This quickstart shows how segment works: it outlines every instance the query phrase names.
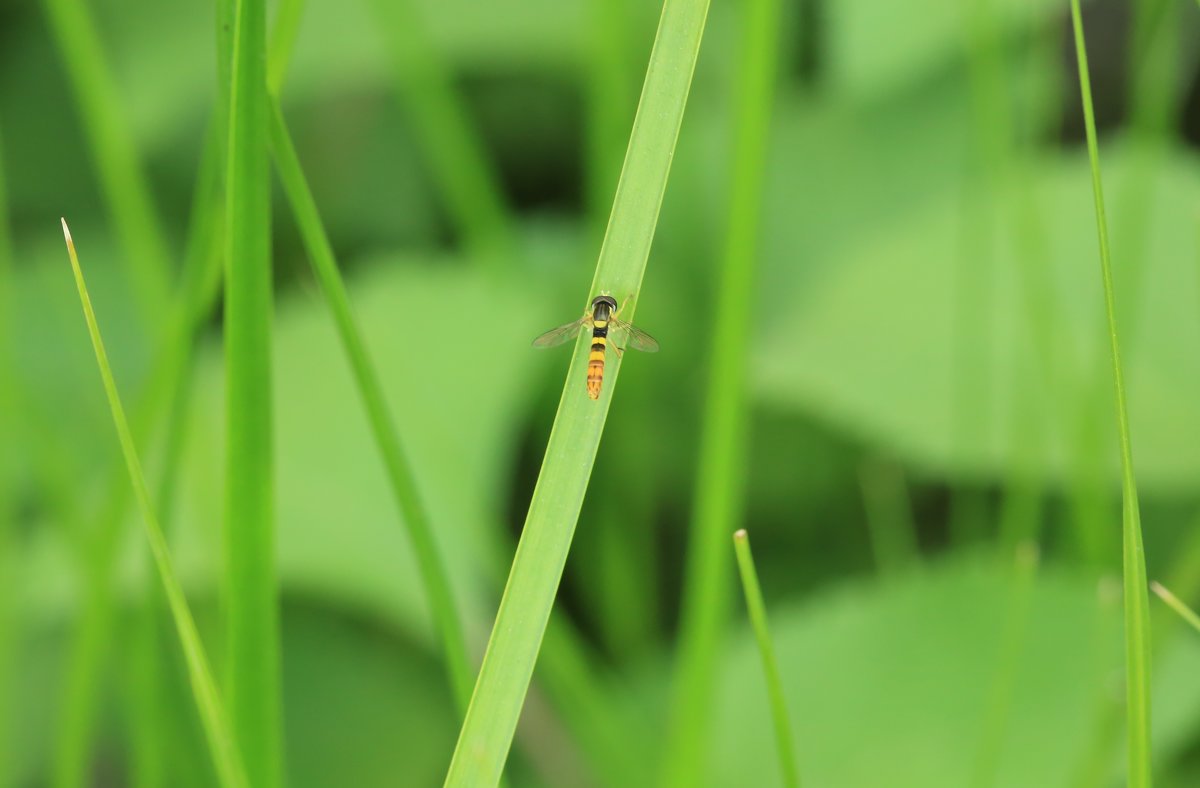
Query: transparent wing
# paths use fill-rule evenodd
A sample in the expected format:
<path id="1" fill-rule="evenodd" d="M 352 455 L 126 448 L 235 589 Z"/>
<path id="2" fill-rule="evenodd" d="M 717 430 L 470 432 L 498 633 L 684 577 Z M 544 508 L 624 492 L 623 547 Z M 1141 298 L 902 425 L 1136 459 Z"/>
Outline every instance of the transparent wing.
<path id="1" fill-rule="evenodd" d="M 560 345 L 577 337 L 579 331 L 588 320 L 590 316 L 586 315 L 581 318 L 553 329 L 541 335 L 533 341 L 533 346 L 539 348 L 547 348 Z"/>
<path id="2" fill-rule="evenodd" d="M 624 341 L 619 341 L 620 337 L 613 337 L 619 345 L 631 347 L 642 352 L 653 353 L 659 351 L 659 344 L 653 337 L 630 323 L 617 319 L 612 319 L 610 323 L 614 332 L 623 336 Z"/>

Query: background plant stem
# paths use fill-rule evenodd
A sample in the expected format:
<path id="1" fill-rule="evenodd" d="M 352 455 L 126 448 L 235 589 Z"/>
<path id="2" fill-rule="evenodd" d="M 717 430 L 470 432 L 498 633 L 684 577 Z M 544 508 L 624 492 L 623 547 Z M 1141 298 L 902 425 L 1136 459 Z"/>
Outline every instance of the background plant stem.
<path id="1" fill-rule="evenodd" d="M 1111 357 L 1121 462 L 1123 510 L 1123 563 L 1126 663 L 1128 783 L 1135 788 L 1149 788 L 1152 782 L 1150 742 L 1150 631 L 1145 560 L 1128 422 L 1125 390 L 1118 337 L 1115 298 L 1093 105 L 1079 0 L 1070 1 L 1092 180 Z"/>
<path id="2" fill-rule="evenodd" d="M 732 565 L 726 540 L 741 519 L 748 457 L 747 360 L 768 139 L 777 67 L 780 9 L 779 0 L 752 0 L 743 5 L 742 38 L 733 112 L 734 124 L 728 223 L 715 299 L 712 339 L 683 586 L 682 605 L 669 728 L 661 778 L 664 785 L 683 786 L 698 784 L 705 772 L 717 659 L 729 610 Z"/>

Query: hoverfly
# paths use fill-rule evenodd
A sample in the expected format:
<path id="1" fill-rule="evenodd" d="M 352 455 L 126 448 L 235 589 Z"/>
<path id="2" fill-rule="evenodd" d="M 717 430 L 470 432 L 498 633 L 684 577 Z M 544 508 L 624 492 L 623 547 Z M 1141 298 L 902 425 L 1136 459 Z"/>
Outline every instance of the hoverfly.
<path id="1" fill-rule="evenodd" d="M 658 342 L 635 326 L 616 317 L 618 306 L 616 301 L 610 294 L 600 294 L 592 300 L 589 310 L 579 319 L 553 329 L 535 339 L 533 345 L 539 349 L 557 346 L 577 337 L 580 329 L 592 325 L 592 341 L 588 364 L 587 379 L 587 393 L 592 400 L 599 399 L 603 377 L 605 351 L 611 333 L 613 349 L 620 359 L 625 345 L 644 352 L 657 352 L 659 348 Z"/>

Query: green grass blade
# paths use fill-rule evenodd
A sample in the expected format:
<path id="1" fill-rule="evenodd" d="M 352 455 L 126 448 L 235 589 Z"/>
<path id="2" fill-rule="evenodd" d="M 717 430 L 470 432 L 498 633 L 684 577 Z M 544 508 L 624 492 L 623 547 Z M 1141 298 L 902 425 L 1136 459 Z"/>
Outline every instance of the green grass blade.
<path id="1" fill-rule="evenodd" d="M 277 101 L 273 101 L 270 119 L 270 140 L 278 173 L 324 297 L 336 324 L 344 351 L 349 361 L 379 450 L 382 455 L 392 490 L 411 541 L 435 626 L 439 635 L 452 689 L 464 714 L 469 701 L 474 678 L 464 640 L 462 623 L 455 607 L 448 575 L 436 547 L 429 519 L 422 503 L 384 395 L 383 388 L 352 313 L 350 303 L 338 266 Z"/>
<path id="2" fill-rule="evenodd" d="M 0 434 L 19 445 L 17 406 L 18 401 L 15 353 L 15 328 L 12 307 L 13 261 L 8 209 L 3 136 L 0 132 Z M 13 672 L 20 612 L 14 595 L 6 594 L 0 601 L 0 786 L 6 788 L 14 783 L 11 743 L 15 725 L 13 695 L 16 686 Z M 5 480 L 0 480 L 0 583 L 9 588 L 20 587 L 16 536 L 16 511 L 13 491 Z"/>
<path id="3" fill-rule="evenodd" d="M 1128 422 L 1125 391 L 1118 338 L 1111 263 L 1091 90 L 1079 0 L 1071 0 L 1071 10 L 1092 178 L 1114 383 L 1117 421 L 1121 456 L 1123 503 L 1123 572 L 1125 623 L 1128 758 L 1128 783 L 1137 788 L 1148 788 L 1152 783 L 1150 740 L 1150 628 L 1145 560 Z"/>
<path id="4" fill-rule="evenodd" d="M 762 661 L 768 696 L 770 701 L 784 785 L 793 788 L 799 784 L 799 780 L 792 735 L 792 728 L 777 662 L 767 622 L 766 609 L 756 571 L 748 535 L 744 528 L 734 533 L 733 539 L 737 563 L 745 596 L 746 605 L 755 633 Z"/>
<path id="5" fill-rule="evenodd" d="M 735 93 L 729 219 L 715 299 L 713 334 L 684 578 L 680 630 L 668 738 L 661 774 L 663 785 L 697 785 L 705 771 L 717 657 L 732 598 L 732 564 L 725 539 L 735 530 L 742 514 L 748 446 L 747 361 L 760 220 L 771 114 L 778 63 L 778 42 L 781 16 L 779 0 L 754 0 L 743 4 L 742 37 Z"/>
<path id="6" fill-rule="evenodd" d="M 304 9 L 304 0 L 282 0 L 278 8 L 268 50 L 267 79 L 268 91 L 271 95 L 278 96 L 282 89 L 295 45 Z"/>
<path id="7" fill-rule="evenodd" d="M 455 92 L 449 71 L 431 44 L 420 18 L 420 10 L 414 0 L 367 0 L 372 4 L 392 60 L 400 96 L 410 111 L 415 130 L 453 222 L 462 234 L 469 253 L 477 262 L 492 266 L 514 246 L 509 210 L 496 173 L 460 99 Z"/>
<path id="8" fill-rule="evenodd" d="M 130 750 L 129 781 L 130 788 L 152 788 L 168 784 L 167 776 L 171 771 L 167 756 L 174 717 L 166 700 L 171 676 L 169 656 L 162 647 L 161 624 L 166 615 L 165 597 L 157 584 L 147 584 L 135 606 L 127 637 L 131 654 L 123 668 L 128 709 Z M 176 475 L 181 441 L 172 439 L 168 443 L 163 475 Z M 162 489 L 171 484 L 160 481 L 156 493 L 159 521 L 165 536 L 169 533 L 168 507 Z"/>
<path id="9" fill-rule="evenodd" d="M 220 224 L 219 178 L 220 150 L 217 124 L 211 124 L 194 189 L 183 270 L 179 287 L 177 328 L 159 361 L 167 380 L 162 389 L 170 397 L 165 422 L 160 476 L 157 489 L 158 514 L 165 533 L 170 532 L 170 513 L 182 458 L 186 419 L 188 410 L 194 343 L 204 317 L 209 313 L 218 293 L 222 260 L 218 232 Z M 166 602 L 161 590 L 153 582 L 146 587 L 136 610 L 131 643 L 134 652 L 128 685 L 131 698 L 130 735 L 132 748 L 131 783 L 134 787 L 152 788 L 166 783 L 170 765 L 166 756 L 169 737 L 175 734 L 167 698 L 172 678 L 168 654 L 164 653 L 159 627 L 166 614 Z"/>
<path id="10" fill-rule="evenodd" d="M 148 325 L 155 326 L 163 316 L 169 290 L 169 247 L 157 216 L 149 186 L 139 164 L 132 135 L 125 122 L 113 76 L 107 64 L 95 22 L 85 0 L 44 0 L 45 9 L 79 109 L 99 181 L 127 258 L 133 288 L 139 308 Z"/>
<path id="11" fill-rule="evenodd" d="M 1113 693 L 1104 691 L 1089 744 L 1078 764 L 1073 769 L 1074 777 L 1070 784 L 1076 788 L 1104 788 L 1109 785 L 1116 740 L 1121 735 L 1125 706 L 1124 699 L 1115 697 Z M 1166 586 L 1176 589 L 1181 597 L 1192 597 L 1200 593 L 1200 515 L 1189 529 L 1187 538 L 1172 551 Z M 1178 617 L 1167 610 L 1162 610 L 1150 627 L 1155 634 L 1155 648 L 1150 656 L 1159 662 L 1170 651 L 1169 646 L 1180 630 Z"/>
<path id="12" fill-rule="evenodd" d="M 1150 589 L 1157 595 L 1188 624 L 1199 633 L 1200 631 L 1200 616 L 1160 583 L 1155 581 L 1150 583 Z"/>
<path id="13" fill-rule="evenodd" d="M 485 786 L 497 784 L 508 753 L 567 556 L 621 365 L 614 359 L 598 402 L 590 400 L 585 392 L 586 342 L 581 338 L 571 362 L 548 447 L 476 687 L 445 782 L 451 786 Z M 622 305 L 622 318 L 630 319 L 645 268 L 699 49 L 708 7 L 707 0 L 666 0 L 610 220 L 588 299 L 601 290 L 613 293 Z"/>
<path id="14" fill-rule="evenodd" d="M 152 504 L 133 439 L 115 383 L 70 233 L 64 220 L 62 224 L 71 264 L 110 409 L 134 492 L 141 512 L 147 538 L 185 656 L 194 694 L 215 766 L 223 786 L 242 786 L 247 785 L 201 640 L 182 589 L 175 574 L 165 539 Z"/>
<path id="15" fill-rule="evenodd" d="M 106 498 L 98 516 L 95 536 L 76 528 L 74 536 L 87 589 L 80 624 L 71 644 L 54 769 L 54 786 L 72 788 L 85 784 L 98 687 L 113 628 L 113 579 L 124 519 L 130 502 L 129 487 L 119 464 L 113 466 L 105 482 Z M 144 440 L 150 433 L 168 404 L 173 401 L 190 364 L 195 335 L 217 294 L 220 260 L 210 247 L 214 243 L 213 218 L 217 185 L 216 134 L 214 129 L 205 149 L 196 189 L 193 218 L 180 288 L 162 344 L 157 353 L 148 380 L 133 413 L 133 435 Z M 74 484 L 58 485 L 62 495 L 75 496 Z"/>
<path id="16" fill-rule="evenodd" d="M 228 655 L 226 692 L 233 728 L 252 783 L 258 788 L 273 788 L 281 783 L 281 705 L 278 602 L 275 556 L 270 340 L 272 313 L 272 288 L 266 70 L 266 13 L 264 0 L 236 0 L 229 107 L 228 167 L 226 182 L 226 277 L 225 281 L 226 419 L 225 601 Z"/>

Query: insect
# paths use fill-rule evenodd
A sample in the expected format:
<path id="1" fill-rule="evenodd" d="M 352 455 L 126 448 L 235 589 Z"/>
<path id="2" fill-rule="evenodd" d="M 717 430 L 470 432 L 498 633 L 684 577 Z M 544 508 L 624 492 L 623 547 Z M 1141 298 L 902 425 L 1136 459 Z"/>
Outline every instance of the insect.
<path id="1" fill-rule="evenodd" d="M 538 348 L 547 348 L 557 346 L 577 337 L 580 330 L 590 324 L 592 331 L 592 341 L 587 370 L 587 393 L 592 400 L 598 399 L 601 391 L 606 347 L 610 344 L 620 359 L 625 345 L 644 352 L 658 352 L 659 343 L 647 334 L 630 323 L 617 318 L 618 307 L 617 302 L 610 294 L 600 294 L 593 299 L 587 312 L 579 319 L 550 330 L 534 340 L 533 345 Z"/>

